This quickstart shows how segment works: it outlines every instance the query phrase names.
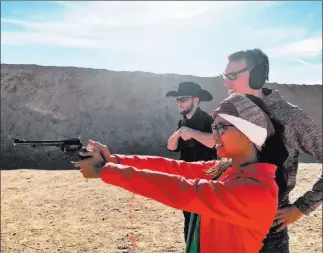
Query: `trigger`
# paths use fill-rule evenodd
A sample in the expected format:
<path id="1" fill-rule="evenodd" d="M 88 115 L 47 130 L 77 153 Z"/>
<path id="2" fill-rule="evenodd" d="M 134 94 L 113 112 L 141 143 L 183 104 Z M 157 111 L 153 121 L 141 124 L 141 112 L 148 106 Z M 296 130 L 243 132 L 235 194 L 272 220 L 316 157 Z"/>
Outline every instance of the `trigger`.
<path id="1" fill-rule="evenodd" d="M 79 155 L 79 158 L 82 160 L 93 157 L 91 156 L 83 156 Z M 88 152 L 90 152 L 84 147 L 82 147 L 80 151 L 85 153 Z"/>
<path id="2" fill-rule="evenodd" d="M 84 147 L 82 147 L 80 151 L 83 152 L 90 152 Z"/>
<path id="3" fill-rule="evenodd" d="M 90 158 L 92 158 L 92 156 L 83 156 L 79 155 L 79 158 L 82 160 Z"/>

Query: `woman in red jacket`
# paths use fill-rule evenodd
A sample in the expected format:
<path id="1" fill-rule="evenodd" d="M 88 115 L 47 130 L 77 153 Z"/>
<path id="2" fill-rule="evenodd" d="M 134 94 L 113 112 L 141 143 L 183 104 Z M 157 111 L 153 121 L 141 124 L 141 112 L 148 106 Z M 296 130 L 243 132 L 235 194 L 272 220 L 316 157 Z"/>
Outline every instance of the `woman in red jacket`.
<path id="1" fill-rule="evenodd" d="M 213 136 L 219 157 L 232 159 L 232 166 L 224 171 L 219 168 L 219 161 L 197 162 L 187 162 L 152 156 L 139 156 L 111 155 L 106 146 L 92 141 L 88 142 L 94 149 L 88 153 L 80 153 L 80 155 L 91 155 L 92 158 L 77 162 L 75 166 L 80 167 L 83 176 L 87 178 L 100 178 L 105 182 L 155 200 L 171 207 L 197 214 L 191 218 L 189 235 L 185 253 L 256 253 L 261 249 L 263 240 L 273 222 L 278 206 L 278 189 L 275 179 L 275 174 L 282 164 L 285 150 L 283 147 L 280 127 L 279 123 L 265 113 L 263 104 L 253 96 L 233 94 L 223 101 L 214 113 Z"/>

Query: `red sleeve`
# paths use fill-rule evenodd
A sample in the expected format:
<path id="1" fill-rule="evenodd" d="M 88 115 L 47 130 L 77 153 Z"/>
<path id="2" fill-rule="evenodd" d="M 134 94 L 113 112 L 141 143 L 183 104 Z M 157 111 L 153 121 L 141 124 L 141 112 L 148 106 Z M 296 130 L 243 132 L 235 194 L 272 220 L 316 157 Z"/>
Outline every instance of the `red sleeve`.
<path id="1" fill-rule="evenodd" d="M 262 226 L 270 227 L 274 219 L 277 208 L 277 194 L 273 194 L 273 189 L 255 180 L 247 178 L 240 178 L 227 183 L 216 181 L 201 179 L 186 179 L 181 176 L 146 170 L 138 170 L 134 167 L 117 164 L 107 163 L 102 171 L 102 180 L 107 183 L 118 186 L 135 193 L 155 200 L 171 207 L 182 210 L 208 216 L 242 226 L 259 230 Z"/>
<path id="2" fill-rule="evenodd" d="M 220 162 L 216 160 L 209 161 L 203 162 L 205 161 L 195 162 L 187 162 L 179 160 L 175 160 L 156 156 L 141 156 L 131 155 L 127 156 L 123 155 L 114 155 L 119 159 L 120 164 L 134 167 L 139 170 L 144 169 L 149 169 L 150 171 L 154 171 L 163 172 L 169 174 L 180 175 L 188 179 L 203 178 L 207 178 L 211 179 L 213 177 L 206 174 L 206 171 L 211 168 L 216 166 Z"/>

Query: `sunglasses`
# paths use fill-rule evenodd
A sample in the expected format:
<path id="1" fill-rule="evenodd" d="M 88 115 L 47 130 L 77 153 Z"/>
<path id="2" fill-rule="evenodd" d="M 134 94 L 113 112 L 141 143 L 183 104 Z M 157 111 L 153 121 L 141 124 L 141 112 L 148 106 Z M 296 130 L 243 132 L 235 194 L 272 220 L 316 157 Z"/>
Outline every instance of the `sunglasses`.
<path id="1" fill-rule="evenodd" d="M 211 125 L 212 129 L 212 132 L 218 134 L 218 135 L 222 135 L 225 131 L 226 129 L 230 127 L 234 127 L 234 125 L 230 124 L 226 124 L 220 123 L 218 124 L 213 124 Z"/>
<path id="2" fill-rule="evenodd" d="M 183 103 L 187 101 L 193 97 L 177 97 L 176 100 L 178 102 Z"/>
<path id="3" fill-rule="evenodd" d="M 228 80 L 227 79 L 232 81 L 237 79 L 239 74 L 244 72 L 248 70 L 250 70 L 250 68 L 249 67 L 245 67 L 245 68 L 236 72 L 234 72 L 226 74 L 221 74 L 221 76 L 224 80 Z"/>

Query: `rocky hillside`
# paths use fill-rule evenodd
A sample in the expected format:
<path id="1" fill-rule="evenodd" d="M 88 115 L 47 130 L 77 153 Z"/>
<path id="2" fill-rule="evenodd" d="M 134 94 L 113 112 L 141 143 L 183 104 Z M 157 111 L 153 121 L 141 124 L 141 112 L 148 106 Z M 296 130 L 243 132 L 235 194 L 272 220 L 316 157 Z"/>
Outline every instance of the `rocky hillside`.
<path id="1" fill-rule="evenodd" d="M 86 142 L 89 138 L 108 144 L 112 152 L 158 155 L 171 156 L 166 147 L 167 138 L 175 130 L 179 116 L 174 100 L 165 98 L 166 91 L 177 89 L 178 82 L 187 81 L 195 81 L 213 94 L 214 98 L 212 102 L 201 104 L 202 109 L 210 112 L 226 97 L 227 93 L 222 81 L 219 77 L 207 78 L 169 74 L 156 74 L 141 72 L 117 72 L 105 70 L 68 67 L 47 67 L 32 65 L 15 65 L 1 64 L 1 169 L 28 168 L 70 168 L 70 157 L 64 155 L 55 148 L 32 149 L 34 148 L 13 146 L 13 139 L 16 137 L 28 140 L 54 140 L 80 136 L 82 142 Z M 291 85 L 267 84 L 267 86 L 279 90 L 286 100 L 301 107 L 309 113 L 318 124 L 322 125 L 322 85 Z"/>

